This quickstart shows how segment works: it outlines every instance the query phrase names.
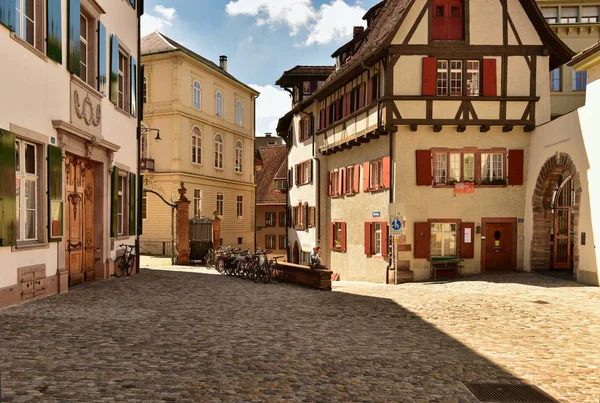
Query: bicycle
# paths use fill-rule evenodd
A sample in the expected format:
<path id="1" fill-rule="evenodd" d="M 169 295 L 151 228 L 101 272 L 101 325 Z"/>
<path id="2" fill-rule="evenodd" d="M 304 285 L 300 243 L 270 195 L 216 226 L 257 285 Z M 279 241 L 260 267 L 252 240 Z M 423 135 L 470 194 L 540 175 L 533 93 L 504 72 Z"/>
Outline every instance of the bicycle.
<path id="1" fill-rule="evenodd" d="M 205 264 L 206 268 L 211 269 L 215 268 L 215 263 L 216 259 L 215 257 L 216 253 L 215 252 L 211 247 L 208 251 L 207 255 L 205 257 Z"/>
<path id="2" fill-rule="evenodd" d="M 114 276 L 118 278 L 122 277 L 125 273 L 128 277 L 132 273 L 135 261 L 135 253 L 133 253 L 134 245 L 129 245 L 121 244 L 120 247 L 124 247 L 125 251 L 123 255 L 117 257 L 114 263 Z"/>
<path id="3" fill-rule="evenodd" d="M 276 279 L 279 283 L 285 281 L 285 271 L 277 267 L 278 265 L 278 259 L 282 259 L 286 257 L 284 256 L 277 256 L 272 258 L 269 262 L 270 267 L 271 271 L 271 277 Z"/>

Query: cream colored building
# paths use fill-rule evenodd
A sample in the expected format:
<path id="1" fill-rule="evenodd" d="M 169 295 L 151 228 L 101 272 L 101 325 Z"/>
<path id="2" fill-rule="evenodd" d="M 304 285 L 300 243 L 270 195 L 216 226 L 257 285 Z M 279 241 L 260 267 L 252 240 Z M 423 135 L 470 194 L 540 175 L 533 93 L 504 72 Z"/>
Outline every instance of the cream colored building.
<path id="1" fill-rule="evenodd" d="M 143 3 L 134 1 L 85 0 L 36 2 L 36 7 L 25 7 L 24 0 L 0 2 L 0 48 L 4 57 L 0 69 L 0 173 L 1 181 L 0 190 L 0 308 L 67 291 L 70 285 L 97 279 L 108 279 L 113 273 L 113 260 L 124 251 L 120 244 L 134 244 L 136 232 L 137 154 L 138 32 Z"/>
<path id="2" fill-rule="evenodd" d="M 254 248 L 255 202 L 254 166 L 255 102 L 259 93 L 239 81 L 227 72 L 227 59 L 223 55 L 219 66 L 156 31 L 142 39 L 142 61 L 145 69 L 146 95 L 144 126 L 159 129 L 162 140 L 156 143 L 152 132 L 142 139 L 143 147 L 142 160 L 148 170 L 147 177 L 166 199 L 179 199 L 177 191 L 182 181 L 187 189 L 187 198 L 191 201 L 190 216 L 212 216 L 216 210 L 222 219 L 221 230 L 222 244 L 250 248 Z M 149 253 L 162 253 L 164 245 L 171 244 L 171 209 L 154 195 L 149 194 L 144 198 L 142 247 Z"/>
<path id="3" fill-rule="evenodd" d="M 566 0 L 562 1 L 552 0 L 536 0 L 546 20 L 552 29 L 569 48 L 577 53 L 600 41 L 600 1 L 594 0 Z M 564 65 L 552 71 L 550 77 L 551 99 L 551 109 L 553 118 L 572 111 L 584 105 L 585 101 L 585 90 L 587 83 L 587 72 L 574 70 L 569 65 Z"/>

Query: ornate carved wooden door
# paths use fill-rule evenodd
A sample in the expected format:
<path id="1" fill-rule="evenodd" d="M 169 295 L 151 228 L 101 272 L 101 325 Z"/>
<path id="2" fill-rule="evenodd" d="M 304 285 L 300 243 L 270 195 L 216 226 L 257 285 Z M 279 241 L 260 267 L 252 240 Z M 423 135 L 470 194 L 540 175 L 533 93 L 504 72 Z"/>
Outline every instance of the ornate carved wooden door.
<path id="1" fill-rule="evenodd" d="M 93 261 L 94 257 L 94 185 L 93 180 L 94 168 L 92 163 L 76 157 L 66 156 L 66 179 L 67 221 L 65 238 L 66 258 L 66 268 L 69 274 L 69 282 L 71 286 L 94 279 Z"/>

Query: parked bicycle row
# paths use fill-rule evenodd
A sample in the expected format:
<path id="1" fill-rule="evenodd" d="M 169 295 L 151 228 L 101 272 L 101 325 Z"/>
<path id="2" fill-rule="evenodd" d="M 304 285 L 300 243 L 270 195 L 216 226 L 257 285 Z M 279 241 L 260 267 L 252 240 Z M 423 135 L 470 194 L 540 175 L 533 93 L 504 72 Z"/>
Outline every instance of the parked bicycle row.
<path id="1" fill-rule="evenodd" d="M 215 269 L 220 273 L 232 276 L 236 276 L 256 282 L 268 283 L 275 279 L 279 281 L 283 281 L 283 272 L 277 269 L 277 259 L 281 259 L 285 256 L 279 256 L 269 259 L 268 254 L 272 252 L 268 250 L 262 251 L 244 251 L 230 247 L 222 247 L 217 250 L 210 249 L 205 259 L 206 268 Z"/>

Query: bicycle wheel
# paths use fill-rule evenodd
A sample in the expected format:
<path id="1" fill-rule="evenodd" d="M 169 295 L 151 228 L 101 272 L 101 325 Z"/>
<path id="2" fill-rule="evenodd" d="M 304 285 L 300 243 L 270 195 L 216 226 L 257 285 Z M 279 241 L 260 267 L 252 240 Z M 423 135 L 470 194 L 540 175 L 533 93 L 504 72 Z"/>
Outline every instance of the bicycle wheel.
<path id="1" fill-rule="evenodd" d="M 221 274 L 223 274 L 225 266 L 225 262 L 224 259 L 218 259 L 216 263 L 216 270 Z"/>
<path id="2" fill-rule="evenodd" d="M 284 274 L 283 270 L 279 269 L 278 269 L 276 264 L 270 264 L 271 274 L 272 274 L 272 278 L 276 279 L 280 283 L 284 281 Z"/>
<path id="3" fill-rule="evenodd" d="M 128 260 L 127 258 L 126 275 L 129 276 L 132 274 L 134 266 L 135 266 L 135 256 L 131 255 L 130 256 Z"/>
<path id="4" fill-rule="evenodd" d="M 123 276 L 125 274 L 127 267 L 127 263 L 123 255 L 117 257 L 114 263 L 114 276 L 119 278 Z"/>
<path id="5" fill-rule="evenodd" d="M 270 268 L 267 263 L 264 262 L 260 264 L 259 272 L 260 270 L 260 281 L 264 284 L 266 284 L 271 282 L 271 272 Z"/>

